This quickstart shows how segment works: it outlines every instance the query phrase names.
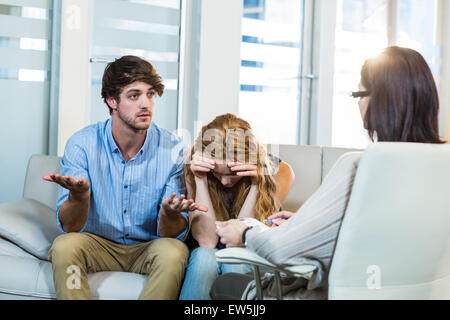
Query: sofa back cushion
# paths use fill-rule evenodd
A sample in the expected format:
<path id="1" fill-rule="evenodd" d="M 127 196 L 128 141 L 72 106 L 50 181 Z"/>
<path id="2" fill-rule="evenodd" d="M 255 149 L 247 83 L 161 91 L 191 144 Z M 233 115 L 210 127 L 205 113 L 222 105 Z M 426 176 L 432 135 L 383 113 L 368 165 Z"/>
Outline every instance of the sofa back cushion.
<path id="1" fill-rule="evenodd" d="M 291 166 L 295 174 L 295 181 L 287 197 L 282 205 L 283 210 L 296 212 L 303 204 L 318 188 L 321 184 L 323 179 L 340 156 L 348 152 L 361 150 L 357 149 L 339 148 L 329 147 L 294 145 L 267 145 L 268 151 L 280 158 Z"/>
<path id="2" fill-rule="evenodd" d="M 55 173 L 60 173 L 60 157 L 44 155 L 32 155 L 29 161 L 25 181 L 24 192 L 23 196 L 26 198 L 33 199 L 42 203 L 54 210 L 56 210 L 56 205 L 58 194 L 58 186 L 57 184 L 45 181 L 41 178 L 46 174 Z"/>
<path id="3" fill-rule="evenodd" d="M 321 161 L 322 154 L 321 147 L 317 146 L 280 145 L 270 145 L 268 147 L 269 151 L 291 166 L 295 175 L 295 181 L 287 197 L 282 205 L 283 210 L 291 211 L 295 212 L 314 192 L 321 185 L 321 172 L 322 168 Z"/>
<path id="4" fill-rule="evenodd" d="M 349 152 L 362 151 L 364 150 L 360 149 L 349 148 L 331 147 L 322 147 L 322 181 L 340 157 L 344 154 Z"/>

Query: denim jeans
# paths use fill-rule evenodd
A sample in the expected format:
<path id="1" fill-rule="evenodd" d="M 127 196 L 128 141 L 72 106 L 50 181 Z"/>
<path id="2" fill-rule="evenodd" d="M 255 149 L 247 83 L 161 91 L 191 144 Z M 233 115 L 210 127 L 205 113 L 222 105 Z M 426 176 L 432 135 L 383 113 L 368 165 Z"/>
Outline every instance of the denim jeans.
<path id="1" fill-rule="evenodd" d="M 215 252 L 219 249 L 214 249 L 203 247 L 198 247 L 191 252 L 184 282 L 181 291 L 179 299 L 182 300 L 211 300 L 210 291 L 214 281 L 219 275 L 231 272 L 238 273 L 246 273 L 251 271 L 252 267 L 247 264 L 224 264 L 216 262 Z"/>

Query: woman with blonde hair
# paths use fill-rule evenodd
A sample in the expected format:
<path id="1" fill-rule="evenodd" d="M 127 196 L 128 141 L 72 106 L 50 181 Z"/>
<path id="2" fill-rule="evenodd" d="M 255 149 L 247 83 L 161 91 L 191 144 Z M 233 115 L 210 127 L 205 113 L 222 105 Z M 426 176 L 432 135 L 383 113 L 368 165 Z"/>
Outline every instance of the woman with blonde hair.
<path id="1" fill-rule="evenodd" d="M 224 247 L 216 233 L 216 221 L 223 221 L 239 218 L 252 218 L 262 222 L 275 212 L 279 211 L 282 203 L 286 197 L 294 181 L 293 171 L 289 165 L 278 158 L 268 153 L 266 149 L 258 140 L 254 134 L 248 122 L 230 113 L 218 116 L 211 122 L 203 127 L 189 155 L 189 160 L 185 166 L 186 183 L 188 196 L 207 206 L 208 212 L 193 211 L 190 218 L 191 226 L 187 242 L 191 244 L 192 249 L 184 283 L 180 296 L 180 300 L 203 300 L 210 299 L 209 292 L 212 284 L 218 275 L 230 272 L 244 273 L 250 271 L 249 266 L 218 264 L 215 258 L 215 252 Z"/>

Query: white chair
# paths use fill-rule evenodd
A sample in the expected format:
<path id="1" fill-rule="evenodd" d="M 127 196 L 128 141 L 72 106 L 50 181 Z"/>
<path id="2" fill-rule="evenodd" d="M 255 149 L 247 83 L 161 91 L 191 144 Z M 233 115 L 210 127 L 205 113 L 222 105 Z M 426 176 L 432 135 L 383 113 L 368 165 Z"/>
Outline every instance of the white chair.
<path id="1" fill-rule="evenodd" d="M 328 299 L 450 299 L 450 145 L 439 145 L 408 143 L 376 143 L 367 148 L 359 164 L 348 206 L 340 230 L 328 277 Z M 259 278 L 258 268 L 262 266 L 273 269 L 275 273 L 282 272 L 296 276 L 309 278 L 314 270 L 309 266 L 292 266 L 288 268 L 280 268 L 245 248 L 222 249 L 216 254 L 218 261 L 226 263 L 247 263 L 255 265 L 255 277 L 258 285 Z M 281 293 L 278 289 L 278 299 Z"/>
<path id="2" fill-rule="evenodd" d="M 283 298 L 282 294 L 280 272 L 295 277 L 302 277 L 308 280 L 312 276 L 317 266 L 307 265 L 301 265 L 285 267 L 277 266 L 250 250 L 245 248 L 226 248 L 228 249 L 223 249 L 216 252 L 216 260 L 222 263 L 235 264 L 241 264 L 243 263 L 252 265 L 254 269 L 254 277 L 256 284 L 257 300 L 262 300 L 263 298 L 260 267 L 262 267 L 273 271 L 275 275 L 277 294 L 277 299 L 282 300 Z"/>

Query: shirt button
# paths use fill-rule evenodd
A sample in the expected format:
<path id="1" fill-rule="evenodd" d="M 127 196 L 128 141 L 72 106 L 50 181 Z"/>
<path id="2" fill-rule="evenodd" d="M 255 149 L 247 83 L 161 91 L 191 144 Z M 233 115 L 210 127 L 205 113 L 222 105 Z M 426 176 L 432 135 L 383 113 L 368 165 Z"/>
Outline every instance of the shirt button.
<path id="1" fill-rule="evenodd" d="M 128 211 L 125 209 L 124 212 L 125 213 Z"/>
<path id="2" fill-rule="evenodd" d="M 125 185 L 124 188 L 127 189 L 128 187 L 128 185 Z"/>

